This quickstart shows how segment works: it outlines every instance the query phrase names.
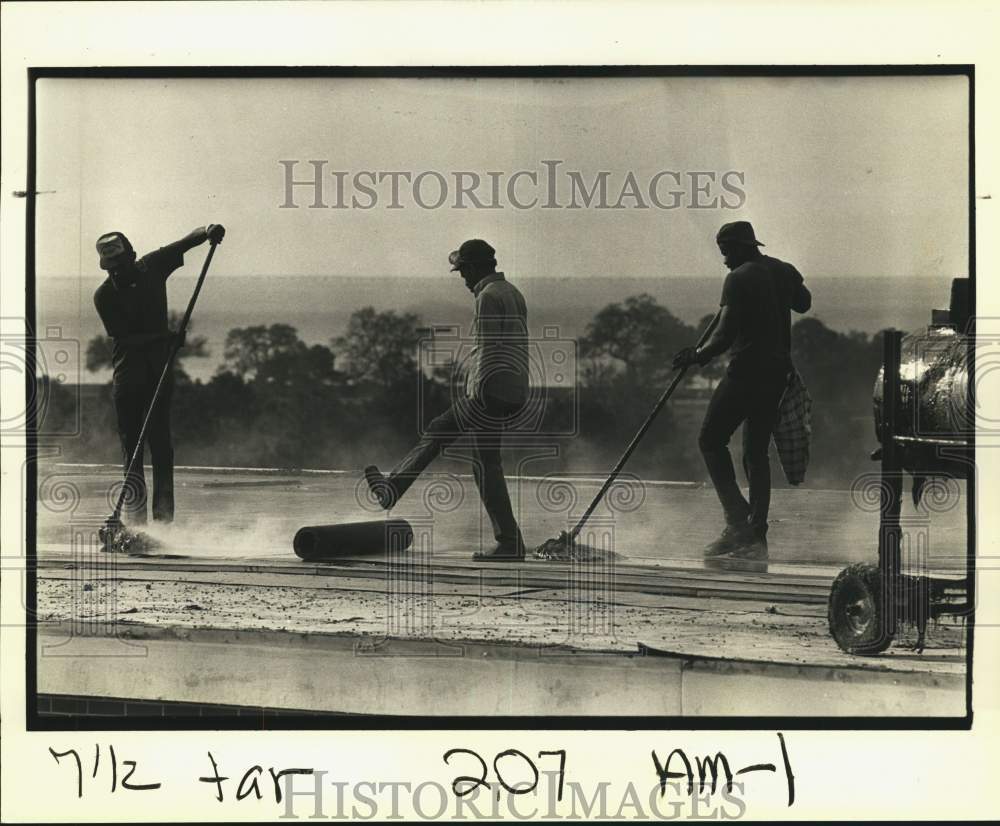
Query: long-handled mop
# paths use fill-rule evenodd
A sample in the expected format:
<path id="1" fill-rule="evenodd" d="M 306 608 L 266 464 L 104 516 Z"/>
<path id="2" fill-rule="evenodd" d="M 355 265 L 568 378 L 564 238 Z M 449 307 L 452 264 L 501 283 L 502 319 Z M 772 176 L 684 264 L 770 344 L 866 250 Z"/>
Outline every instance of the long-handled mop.
<path id="1" fill-rule="evenodd" d="M 128 490 L 128 481 L 132 474 L 138 458 L 142 452 L 147 431 L 153 411 L 178 351 L 217 245 L 217 241 L 210 241 L 210 246 L 199 277 L 174 340 L 148 409 L 134 450 L 127 467 L 124 482 L 113 512 L 99 532 L 104 551 L 121 553 L 136 552 L 154 547 L 157 543 L 145 534 L 131 531 L 121 522 L 121 513 Z"/>
<path id="2" fill-rule="evenodd" d="M 576 539 L 587 521 L 616 479 L 639 443 L 685 375 L 687 367 L 680 369 L 659 399 L 649 415 L 632 440 L 595 497 L 583 515 L 571 530 L 561 532 L 559 536 L 548 540 L 535 549 L 534 554 L 535 558 L 552 559 L 571 559 L 577 556 L 575 549 Z M 701 336 L 696 346 L 700 347 L 707 341 L 717 325 L 721 315 L 721 310 L 712 320 Z"/>

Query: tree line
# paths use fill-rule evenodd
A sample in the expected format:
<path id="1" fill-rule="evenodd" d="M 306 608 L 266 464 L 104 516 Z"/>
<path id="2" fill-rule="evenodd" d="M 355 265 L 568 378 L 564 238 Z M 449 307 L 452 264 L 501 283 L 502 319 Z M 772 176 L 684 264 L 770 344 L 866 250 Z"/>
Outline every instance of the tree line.
<path id="1" fill-rule="evenodd" d="M 419 425 L 447 405 L 455 378 L 448 369 L 422 370 L 417 360 L 423 322 L 418 315 L 364 308 L 354 312 L 344 333 L 324 344 L 307 344 L 292 326 L 281 323 L 234 328 L 226 334 L 220 367 L 208 381 L 191 379 L 184 365 L 210 355 L 207 341 L 189 328 L 187 343 L 175 360 L 172 418 L 177 464 L 298 468 L 359 468 L 373 460 L 389 461 L 411 446 Z M 546 419 L 557 433 L 576 416 L 580 429 L 577 437 L 561 439 L 560 451 L 544 472 L 602 472 L 611 466 L 670 380 L 672 354 L 696 341 L 712 316 L 690 326 L 646 293 L 601 308 L 578 341 L 578 393 L 547 393 Z M 843 486 L 867 468 L 867 454 L 875 439 L 871 424 L 871 391 L 881 357 L 881 335 L 835 332 L 814 316 L 805 316 L 792 326 L 793 358 L 814 399 L 813 460 L 808 480 L 813 484 Z M 725 360 L 689 372 L 677 396 L 688 398 L 667 406 L 628 469 L 648 479 L 705 479 L 696 436 L 706 399 L 691 392 L 694 387 L 709 387 L 721 376 Z M 77 461 L 119 461 L 110 385 L 81 397 L 81 434 L 63 440 L 63 455 Z M 39 431 L 59 432 L 73 407 L 66 398 L 74 389 L 52 386 Z M 94 373 L 111 367 L 111 341 L 99 335 L 86 345 L 86 368 Z"/>

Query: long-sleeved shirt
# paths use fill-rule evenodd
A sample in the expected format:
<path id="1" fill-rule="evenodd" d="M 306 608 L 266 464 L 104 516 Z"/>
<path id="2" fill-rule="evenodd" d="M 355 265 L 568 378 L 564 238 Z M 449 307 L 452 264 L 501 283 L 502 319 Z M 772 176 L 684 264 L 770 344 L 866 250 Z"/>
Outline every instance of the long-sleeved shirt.
<path id="1" fill-rule="evenodd" d="M 466 393 L 469 398 L 484 401 L 489 397 L 509 404 L 523 404 L 528 398 L 529 374 L 527 317 L 526 303 L 520 291 L 506 280 L 503 273 L 495 273 L 482 278 L 474 288 L 475 302 L 475 313 L 472 326 L 473 348 L 469 356 L 466 377 Z"/>

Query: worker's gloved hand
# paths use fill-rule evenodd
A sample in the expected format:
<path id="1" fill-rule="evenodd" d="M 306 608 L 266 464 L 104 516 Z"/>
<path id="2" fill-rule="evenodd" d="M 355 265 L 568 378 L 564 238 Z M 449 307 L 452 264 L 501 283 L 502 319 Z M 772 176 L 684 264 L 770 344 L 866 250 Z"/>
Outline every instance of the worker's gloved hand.
<path id="1" fill-rule="evenodd" d="M 706 361 L 698 354 L 696 347 L 685 347 L 675 354 L 672 365 L 673 369 L 683 369 L 694 365 L 702 366 Z"/>
<path id="2" fill-rule="evenodd" d="M 211 243 L 217 244 L 221 243 L 225 234 L 225 228 L 220 224 L 211 224 L 207 226 L 206 230 L 208 238 Z"/>

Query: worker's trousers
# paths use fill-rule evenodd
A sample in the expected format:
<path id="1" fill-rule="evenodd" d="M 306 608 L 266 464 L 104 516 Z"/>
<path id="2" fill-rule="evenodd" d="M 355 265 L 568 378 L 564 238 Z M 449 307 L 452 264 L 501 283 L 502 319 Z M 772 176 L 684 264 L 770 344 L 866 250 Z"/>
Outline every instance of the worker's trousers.
<path id="1" fill-rule="evenodd" d="M 400 498 L 429 464 L 446 448 L 461 438 L 469 440 L 473 449 L 473 474 L 481 500 L 489 517 L 494 535 L 498 543 L 508 546 L 522 546 L 523 540 L 513 512 L 502 465 L 501 450 L 503 431 L 523 405 L 488 398 L 484 404 L 466 400 L 455 403 L 429 423 L 417 444 L 389 474 L 389 481 Z"/>
<path id="2" fill-rule="evenodd" d="M 159 378 L 158 374 L 149 376 L 145 382 L 137 381 L 132 376 L 127 383 L 117 384 L 112 388 L 124 466 L 126 491 L 123 510 L 128 522 L 142 524 L 147 521 L 147 492 L 143 467 L 144 445 L 139 445 L 139 435 Z M 153 486 L 152 509 L 154 520 L 170 522 L 174 517 L 173 452 L 170 427 L 171 379 L 168 375 L 152 413 L 144 441 L 150 448 L 153 472 Z M 128 472 L 129 462 L 138 445 L 139 451 L 130 474 Z"/>
<path id="3" fill-rule="evenodd" d="M 726 375 L 718 385 L 710 401 L 699 436 L 699 447 L 723 509 L 727 525 L 734 526 L 751 525 L 759 538 L 766 537 L 771 490 L 769 447 L 780 403 L 787 380 L 787 368 L 776 367 L 745 376 Z M 743 467 L 749 486 L 749 501 L 744 497 L 736 480 L 734 467 L 728 447 L 732 434 L 743 423 Z"/>

